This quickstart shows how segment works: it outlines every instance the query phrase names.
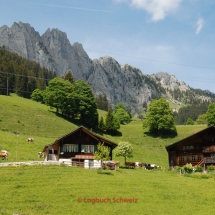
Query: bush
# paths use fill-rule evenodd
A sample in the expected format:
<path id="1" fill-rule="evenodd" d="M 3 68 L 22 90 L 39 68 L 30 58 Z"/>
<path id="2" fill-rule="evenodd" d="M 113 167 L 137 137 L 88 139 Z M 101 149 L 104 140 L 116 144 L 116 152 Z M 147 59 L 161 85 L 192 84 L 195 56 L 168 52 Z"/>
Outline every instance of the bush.
<path id="1" fill-rule="evenodd" d="M 183 166 L 183 168 L 185 172 L 185 173 L 189 173 L 189 174 L 193 172 L 193 168 L 191 162 L 189 165 L 187 162 L 187 164 Z"/>
<path id="2" fill-rule="evenodd" d="M 176 172 L 180 172 L 181 170 L 181 173 L 183 168 L 179 166 L 175 166 L 174 169 Z"/>
<path id="3" fill-rule="evenodd" d="M 209 165 L 208 167 L 207 165 L 207 171 L 210 172 L 215 170 L 214 166 L 213 165 Z"/>
<path id="4" fill-rule="evenodd" d="M 195 166 L 194 168 L 194 172 L 203 172 L 203 168 L 200 166 Z"/>

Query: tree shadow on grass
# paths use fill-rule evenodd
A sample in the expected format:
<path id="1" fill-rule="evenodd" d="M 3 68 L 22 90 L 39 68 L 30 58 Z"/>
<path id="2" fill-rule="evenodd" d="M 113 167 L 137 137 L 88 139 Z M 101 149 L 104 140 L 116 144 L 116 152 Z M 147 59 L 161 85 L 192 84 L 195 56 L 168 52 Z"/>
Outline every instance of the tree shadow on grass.
<path id="1" fill-rule="evenodd" d="M 78 118 L 73 118 L 75 119 L 69 118 L 61 114 L 56 112 L 53 110 L 49 110 L 49 112 L 51 112 L 55 114 L 56 116 L 65 120 L 78 126 L 81 126 L 82 124 L 80 119 Z"/>
<path id="2" fill-rule="evenodd" d="M 89 127 L 90 126 L 84 124 L 84 122 L 83 124 L 79 118 L 73 118 L 75 119 L 69 118 L 61 114 L 56 112 L 56 111 L 50 109 L 49 112 L 51 112 L 55 114 L 56 116 L 65 120 L 76 125 L 77 126 L 83 126 L 92 131 L 100 135 L 101 136 L 103 136 L 105 134 L 112 135 L 110 136 L 115 136 L 119 137 L 123 135 L 122 134 L 121 132 L 117 130 L 118 131 L 114 131 L 111 133 L 107 133 L 101 130 L 101 129 Z"/>
<path id="3" fill-rule="evenodd" d="M 120 165 L 119 169 L 128 169 L 135 170 L 135 168 L 133 167 L 121 166 Z"/>
<path id="4" fill-rule="evenodd" d="M 144 135 L 149 136 L 147 137 L 158 138 L 159 137 L 165 139 L 170 138 L 174 138 L 178 135 L 176 134 L 164 134 L 160 135 L 162 134 L 157 134 L 148 132 L 144 132 Z"/>
<path id="5" fill-rule="evenodd" d="M 102 171 L 98 170 L 97 173 L 97 174 L 108 175 L 113 176 L 113 173 L 109 172 Z"/>

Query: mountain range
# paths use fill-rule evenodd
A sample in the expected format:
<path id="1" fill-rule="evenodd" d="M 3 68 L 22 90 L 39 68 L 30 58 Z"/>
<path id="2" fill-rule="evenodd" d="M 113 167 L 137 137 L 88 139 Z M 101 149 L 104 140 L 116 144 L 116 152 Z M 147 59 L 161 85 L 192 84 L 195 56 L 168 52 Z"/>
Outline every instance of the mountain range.
<path id="1" fill-rule="evenodd" d="M 134 113 L 140 113 L 153 99 L 163 97 L 175 104 L 176 109 L 185 104 L 201 103 L 205 101 L 209 102 L 215 99 L 215 95 L 211 92 L 198 89 L 192 89 L 187 84 L 182 81 L 177 80 L 175 76 L 165 72 L 161 72 L 151 75 L 143 74 L 139 69 L 127 64 L 125 65 L 121 65 L 113 58 L 109 56 L 104 56 L 94 60 L 90 59 L 88 55 L 81 44 L 76 41 L 72 46 L 65 33 L 57 29 L 48 29 L 45 33 L 41 35 L 29 24 L 20 22 L 18 23 L 15 22 L 11 27 L 5 25 L 0 28 L 0 46 L 4 47 L 10 51 L 16 53 L 26 59 L 37 62 L 43 67 L 56 72 L 57 75 L 61 77 L 68 71 L 72 71 L 75 80 L 81 79 L 86 81 L 91 86 L 95 96 L 106 95 L 109 102 L 113 105 L 122 102 Z"/>

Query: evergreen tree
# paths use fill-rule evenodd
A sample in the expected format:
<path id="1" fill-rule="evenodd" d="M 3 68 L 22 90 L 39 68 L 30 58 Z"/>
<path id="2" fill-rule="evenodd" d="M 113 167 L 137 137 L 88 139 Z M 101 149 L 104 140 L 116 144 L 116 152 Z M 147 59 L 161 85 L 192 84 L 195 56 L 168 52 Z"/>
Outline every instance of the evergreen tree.
<path id="1" fill-rule="evenodd" d="M 103 132 L 105 129 L 105 125 L 104 120 L 102 115 L 99 121 L 98 128 L 102 130 Z"/>
<path id="2" fill-rule="evenodd" d="M 27 70 L 23 64 L 19 69 L 18 72 L 19 70 L 19 74 L 20 75 L 16 76 L 16 83 L 15 88 L 16 94 L 22 97 L 28 98 L 30 97 L 30 93 L 27 90 L 28 83 Z"/>
<path id="3" fill-rule="evenodd" d="M 107 111 L 109 107 L 109 103 L 105 94 L 101 95 L 101 93 L 97 98 L 96 96 L 96 101 L 98 109 L 104 110 Z"/>
<path id="4" fill-rule="evenodd" d="M 109 109 L 107 113 L 106 118 L 105 128 L 107 133 L 112 134 L 116 133 L 116 132 L 120 127 L 120 125 L 118 117 L 113 113 L 111 109 Z"/>
<path id="5" fill-rule="evenodd" d="M 56 77 L 56 73 L 49 71 L 45 68 L 41 68 L 39 64 L 25 59 L 21 57 L 17 54 L 11 52 L 5 49 L 0 47 L 0 94 L 5 94 L 12 92 L 16 92 L 20 96 L 27 98 L 29 98 L 33 90 L 37 88 L 43 90 L 48 85 L 48 80 L 52 79 Z"/>
<path id="6" fill-rule="evenodd" d="M 67 71 L 67 72 L 63 77 L 63 79 L 70 81 L 70 83 L 74 84 L 75 82 L 74 76 L 73 75 L 71 71 Z"/>

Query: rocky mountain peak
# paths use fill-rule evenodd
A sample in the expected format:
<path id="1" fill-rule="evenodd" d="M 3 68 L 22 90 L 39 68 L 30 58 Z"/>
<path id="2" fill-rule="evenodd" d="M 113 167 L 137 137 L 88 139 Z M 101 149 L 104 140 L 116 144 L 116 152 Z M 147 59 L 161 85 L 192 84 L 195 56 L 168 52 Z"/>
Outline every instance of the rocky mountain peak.
<path id="1" fill-rule="evenodd" d="M 180 81 L 173 75 L 168 74 L 170 73 L 164 72 L 159 72 L 150 76 L 157 82 L 155 83 L 160 83 L 163 88 L 173 90 L 179 89 L 181 91 L 185 91 L 190 90 L 190 87 L 183 82 L 184 81 Z"/>
<path id="2" fill-rule="evenodd" d="M 193 100 L 182 96 L 181 92 L 192 90 L 182 81 L 178 81 L 176 77 L 165 72 L 161 72 L 151 75 L 145 75 L 139 69 L 127 64 L 121 65 L 113 58 L 109 56 L 100 57 L 99 59 L 91 60 L 81 44 L 77 42 L 71 45 L 66 33 L 61 31 L 57 28 L 49 29 L 41 36 L 30 24 L 20 22 L 18 23 L 14 23 L 11 28 L 5 25 L 0 28 L 0 46 L 4 46 L 9 50 L 16 53 L 29 60 L 38 62 L 43 67 L 56 72 L 58 76 L 63 76 L 69 69 L 73 74 L 76 80 L 80 79 L 84 80 L 90 84 L 95 95 L 105 94 L 110 103 L 113 105 L 117 103 L 122 102 L 130 109 L 137 113 L 154 99 L 164 95 L 164 96 L 174 97 L 174 103 L 177 98 L 184 99 L 185 102 Z M 174 93 L 168 91 L 180 90 L 180 93 Z M 205 92 L 206 97 L 211 95 Z M 195 97 L 197 93 L 195 90 Z"/>

